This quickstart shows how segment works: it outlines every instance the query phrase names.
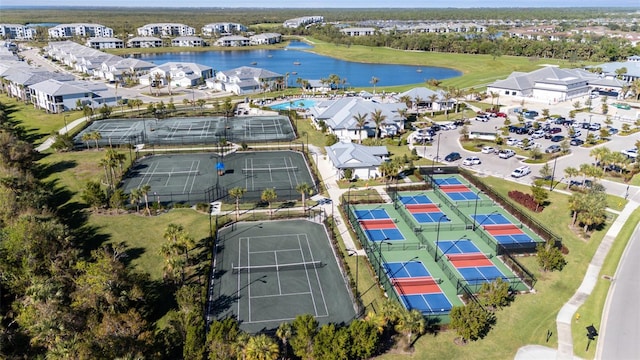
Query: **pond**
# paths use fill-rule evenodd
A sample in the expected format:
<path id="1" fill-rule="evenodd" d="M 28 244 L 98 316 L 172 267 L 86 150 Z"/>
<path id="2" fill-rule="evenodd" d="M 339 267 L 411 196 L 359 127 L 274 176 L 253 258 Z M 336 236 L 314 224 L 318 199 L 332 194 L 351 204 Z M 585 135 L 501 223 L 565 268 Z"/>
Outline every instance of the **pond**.
<path id="1" fill-rule="evenodd" d="M 312 47 L 303 42 L 292 41 L 286 49 L 235 50 L 195 52 L 145 54 L 139 55 L 142 60 L 149 61 L 159 65 L 168 62 L 192 62 L 210 66 L 217 71 L 223 71 L 242 66 L 258 67 L 284 75 L 289 74 L 288 79 L 289 86 L 299 86 L 299 79 L 316 80 L 327 78 L 332 74 L 336 74 L 346 82 L 339 87 L 369 87 L 374 86 L 371 82 L 372 77 L 378 78 L 377 87 L 424 83 L 428 79 L 436 79 L 441 80 L 460 76 L 461 72 L 453 69 L 437 67 L 384 64 L 356 63 L 315 54 L 307 51 Z"/>

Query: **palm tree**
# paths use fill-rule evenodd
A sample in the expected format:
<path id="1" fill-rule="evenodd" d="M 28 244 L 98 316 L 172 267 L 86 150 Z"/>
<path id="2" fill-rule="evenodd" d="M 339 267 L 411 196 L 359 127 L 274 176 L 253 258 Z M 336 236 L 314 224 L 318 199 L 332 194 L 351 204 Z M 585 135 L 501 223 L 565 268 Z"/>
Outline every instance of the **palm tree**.
<path id="1" fill-rule="evenodd" d="M 276 199 L 277 199 L 277 194 L 275 189 L 273 188 L 268 188 L 264 189 L 261 195 L 261 200 L 267 202 L 270 216 L 272 215 L 271 206 L 272 201 Z"/>
<path id="2" fill-rule="evenodd" d="M 589 154 L 589 155 L 594 157 L 596 161 L 596 164 L 602 165 L 603 171 L 606 166 L 607 159 L 611 154 L 611 150 L 608 148 L 603 146 L 601 147 L 596 147 L 591 150 Z"/>
<path id="3" fill-rule="evenodd" d="M 410 96 L 406 95 L 402 96 L 401 96 L 399 100 L 406 105 L 409 109 L 411 108 L 413 104 Z"/>
<path id="4" fill-rule="evenodd" d="M 134 203 L 136 206 L 136 211 L 138 214 L 139 210 L 139 206 L 142 195 L 139 189 L 132 189 L 130 192 L 130 194 L 129 199 L 130 197 L 130 202 L 133 206 Z"/>
<path id="5" fill-rule="evenodd" d="M 367 121 L 367 115 L 358 113 L 354 116 L 355 121 L 356 119 L 356 124 L 358 128 L 359 141 L 360 145 L 362 142 L 362 138 L 361 133 Z"/>
<path id="6" fill-rule="evenodd" d="M 376 129 L 376 134 L 375 138 L 378 139 L 379 137 L 380 127 L 386 118 L 386 115 L 383 115 L 381 109 L 377 109 L 372 113 L 371 114 L 371 118 L 374 123 L 375 123 Z"/>
<path id="7" fill-rule="evenodd" d="M 151 189 L 151 186 L 147 184 L 146 184 L 139 188 L 140 194 L 144 197 L 145 203 L 145 210 L 148 215 L 151 215 L 150 208 L 149 209 L 148 195 Z"/>
<path id="8" fill-rule="evenodd" d="M 86 132 L 82 134 L 81 139 L 86 145 L 88 150 L 89 148 L 90 150 L 90 146 L 89 142 L 92 138 L 91 133 L 87 132 Z"/>
<path id="9" fill-rule="evenodd" d="M 565 176 L 568 178 L 569 182 L 570 182 L 572 178 L 577 176 L 578 174 L 579 176 L 579 170 L 573 167 L 568 167 L 564 169 Z"/>
<path id="10" fill-rule="evenodd" d="M 439 97 L 437 93 L 435 93 L 431 95 L 430 94 L 428 98 L 431 104 L 431 115 L 433 118 L 435 111 L 435 105 L 437 102 Z"/>
<path id="11" fill-rule="evenodd" d="M 296 191 L 302 195 L 302 202 L 304 211 L 306 214 L 306 197 L 307 193 L 309 195 L 313 194 L 314 189 L 310 185 L 305 182 L 301 183 L 296 186 Z"/>
<path id="12" fill-rule="evenodd" d="M 376 86 L 379 81 L 379 79 L 377 77 L 373 76 L 372 77 L 370 81 L 370 82 L 373 86 L 374 89 L 373 90 L 374 96 L 376 93 Z"/>
<path id="13" fill-rule="evenodd" d="M 292 337 L 293 333 L 292 324 L 286 322 L 281 323 L 276 331 L 276 335 L 280 340 L 282 344 L 283 359 L 287 359 L 288 351 L 288 340 Z"/>
<path id="14" fill-rule="evenodd" d="M 101 133 L 97 131 L 94 131 L 90 133 L 90 138 L 95 141 L 96 149 L 99 149 L 99 146 L 98 141 L 102 139 L 102 137 Z"/>
<path id="15" fill-rule="evenodd" d="M 447 121 L 449 118 L 448 112 L 449 108 L 449 103 L 452 98 L 452 94 L 451 93 L 447 91 L 442 94 L 443 99 L 445 104 L 445 114 Z"/>
<path id="16" fill-rule="evenodd" d="M 395 327 L 397 331 L 401 333 L 405 333 L 407 337 L 407 345 L 412 347 L 412 337 L 415 332 L 418 336 L 424 333 L 426 329 L 426 321 L 424 317 L 420 311 L 414 309 L 410 311 L 406 310 L 402 311 L 399 317 L 398 322 Z"/>
<path id="17" fill-rule="evenodd" d="M 247 190 L 247 189 L 240 187 L 235 187 L 229 190 L 229 195 L 235 199 L 236 211 L 236 222 L 238 221 L 239 217 L 239 199 L 243 197 Z"/>
<path id="18" fill-rule="evenodd" d="M 270 337 L 264 334 L 260 334 L 252 337 L 248 340 L 244 349 L 245 360 L 277 360 L 279 356 L 279 351 L 278 344 Z"/>
<path id="19" fill-rule="evenodd" d="M 167 73 L 165 76 L 165 80 L 167 81 L 168 91 L 168 92 L 170 96 L 172 95 L 171 86 L 171 82 L 172 78 L 170 73 Z"/>

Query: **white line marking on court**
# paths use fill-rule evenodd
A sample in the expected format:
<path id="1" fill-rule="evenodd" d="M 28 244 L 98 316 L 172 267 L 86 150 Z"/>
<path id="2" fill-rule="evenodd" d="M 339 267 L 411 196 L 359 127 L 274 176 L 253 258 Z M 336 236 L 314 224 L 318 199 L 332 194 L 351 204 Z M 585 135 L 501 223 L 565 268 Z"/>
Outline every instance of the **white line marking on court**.
<path id="1" fill-rule="evenodd" d="M 241 276 L 242 272 L 238 270 L 237 277 L 237 288 L 236 295 L 239 299 L 240 297 L 241 285 Z M 242 250 L 241 252 L 242 242 L 242 238 L 240 238 L 238 242 L 238 267 L 242 266 L 241 262 L 241 258 Z M 238 319 L 241 319 L 240 315 L 241 301 L 237 300 L 237 313 L 236 315 Z"/>
<path id="2" fill-rule="evenodd" d="M 190 188 L 188 192 L 189 194 L 193 192 L 193 189 L 195 185 L 196 178 L 199 172 L 200 162 L 200 160 L 198 160 L 197 159 L 196 164 L 195 174 L 192 179 Z"/>
<path id="3" fill-rule="evenodd" d="M 280 272 L 276 266 L 277 285 L 278 284 L 279 295 L 283 295 L 282 292 L 280 276 Z M 274 251 L 273 251 L 275 263 L 277 267 L 278 262 L 277 253 L 279 252 L 276 250 Z"/>
<path id="4" fill-rule="evenodd" d="M 262 320 L 256 321 L 244 321 L 243 323 L 247 324 L 252 323 L 250 324 L 264 323 L 271 322 L 278 323 L 282 323 L 282 322 L 294 320 L 296 318 L 279 318 L 277 319 Z M 317 316 L 315 317 L 322 318 L 328 317 L 328 315 L 324 315 L 322 316 Z"/>
<path id="5" fill-rule="evenodd" d="M 252 299 L 268 298 L 275 297 L 289 296 L 306 295 L 310 295 L 313 293 L 309 292 L 299 292 L 295 293 L 280 294 L 268 295 L 261 295 L 249 297 Z"/>
<path id="6" fill-rule="evenodd" d="M 314 309 L 314 315 L 317 316 L 318 312 L 315 300 L 315 295 L 314 297 L 312 286 L 310 282 L 309 271 L 305 268 L 305 274 L 307 278 L 308 287 L 311 294 L 311 297 Z M 300 252 L 303 262 L 306 262 L 304 254 L 302 250 L 302 244 L 300 238 L 300 237 L 297 238 L 300 248 Z"/>
<path id="7" fill-rule="evenodd" d="M 318 288 L 319 288 L 322 299 L 324 310 L 327 315 L 329 314 L 325 297 L 323 291 L 322 286 L 318 272 L 318 268 L 314 268 L 313 271 L 315 272 L 316 276 L 316 280 L 318 284 Z M 311 251 L 309 240 L 306 234 L 303 235 L 306 241 L 307 247 L 309 251 L 311 257 L 311 261 L 314 261 L 314 258 L 312 250 Z M 316 317 L 318 314 L 316 310 L 316 312 Z M 315 305 L 315 300 L 314 302 L 314 307 Z"/>
<path id="8" fill-rule="evenodd" d="M 284 249 L 280 249 L 280 248 L 276 251 L 280 252 L 295 251 L 300 251 L 300 249 L 298 248 Z M 272 250 L 266 250 L 264 251 L 252 251 L 251 254 L 269 253 L 271 253 L 274 251 Z"/>
<path id="9" fill-rule="evenodd" d="M 250 241 L 248 238 L 247 243 L 247 264 L 248 268 L 247 271 L 248 277 L 247 282 L 248 280 L 247 287 L 247 295 L 249 300 L 248 303 L 248 309 L 249 321 L 251 321 L 251 291 L 250 292 L 251 286 L 251 272 L 250 267 L 251 263 L 250 252 Z"/>

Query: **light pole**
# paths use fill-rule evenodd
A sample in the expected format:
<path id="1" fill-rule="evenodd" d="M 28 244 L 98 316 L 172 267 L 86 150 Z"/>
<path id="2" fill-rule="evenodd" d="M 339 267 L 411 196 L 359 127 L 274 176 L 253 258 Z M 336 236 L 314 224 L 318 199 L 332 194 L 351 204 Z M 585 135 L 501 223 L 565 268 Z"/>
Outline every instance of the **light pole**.
<path id="1" fill-rule="evenodd" d="M 477 206 L 480 192 L 482 191 L 480 189 L 476 194 L 476 196 L 474 210 L 474 215 L 473 219 L 474 219 L 473 226 L 473 230 L 474 232 L 476 227 L 475 222 L 475 218 L 477 214 Z"/>
<path id="2" fill-rule="evenodd" d="M 557 157 L 555 157 L 554 160 L 554 164 L 552 172 L 551 180 L 550 184 L 549 191 L 553 191 L 553 187 L 555 174 L 557 161 Z"/>
<path id="3" fill-rule="evenodd" d="M 591 128 L 591 124 L 592 118 L 593 114 L 589 115 L 589 127 L 587 129 L 586 138 L 585 138 L 588 142 L 588 136 Z"/>
<path id="4" fill-rule="evenodd" d="M 66 114 L 64 116 L 64 125 L 65 123 L 64 131 L 65 135 L 68 131 L 67 126 L 67 119 L 69 116 L 70 115 Z"/>
<path id="5" fill-rule="evenodd" d="M 438 220 L 437 228 L 436 245 L 434 257 L 434 261 L 436 261 L 437 263 L 438 257 L 437 257 L 439 241 L 440 225 L 442 220 L 445 219 L 448 221 L 450 221 L 449 220 L 446 214 L 443 214 Z"/>
<path id="6" fill-rule="evenodd" d="M 355 281 L 356 299 L 358 296 L 358 284 L 359 264 L 359 259 L 358 254 L 356 250 L 348 249 L 347 250 L 350 256 L 355 256 L 356 260 L 356 268 Z"/>
<path id="7" fill-rule="evenodd" d="M 384 244 L 391 245 L 391 244 L 387 242 L 388 238 L 385 238 L 384 241 L 379 242 L 378 245 L 378 256 L 379 254 L 378 261 L 378 279 L 379 283 L 381 280 L 382 266 L 382 245 Z"/>
<path id="8" fill-rule="evenodd" d="M 347 196 L 347 204 L 346 209 L 347 207 L 347 212 L 349 213 L 350 209 L 350 192 L 353 187 L 355 187 L 355 185 L 351 185 L 348 189 Z M 348 215 L 349 217 L 349 214 L 346 214 Z"/>
<path id="9" fill-rule="evenodd" d="M 487 220 L 493 215 L 500 212 L 497 210 L 495 210 L 490 213 L 491 214 L 486 215 L 485 219 L 478 224 L 475 228 L 477 228 L 479 227 Z M 476 222 L 476 220 L 474 216 L 474 225 Z"/>
<path id="10" fill-rule="evenodd" d="M 438 160 L 439 162 L 439 151 L 440 135 L 442 134 L 438 133 L 437 140 L 437 146 L 436 153 L 436 157 L 433 159 L 431 168 L 432 172 L 432 177 L 434 172 L 435 161 Z"/>

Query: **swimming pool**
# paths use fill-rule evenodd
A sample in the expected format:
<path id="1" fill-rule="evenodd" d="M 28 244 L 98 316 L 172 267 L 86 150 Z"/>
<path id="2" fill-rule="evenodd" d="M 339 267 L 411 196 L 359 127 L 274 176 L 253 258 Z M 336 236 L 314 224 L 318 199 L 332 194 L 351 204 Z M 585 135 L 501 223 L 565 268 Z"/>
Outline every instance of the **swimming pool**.
<path id="1" fill-rule="evenodd" d="M 316 101 L 308 99 L 292 99 L 290 101 L 271 106 L 270 108 L 277 111 L 282 110 L 288 110 L 292 109 L 296 110 L 301 109 L 308 109 L 316 105 Z"/>

